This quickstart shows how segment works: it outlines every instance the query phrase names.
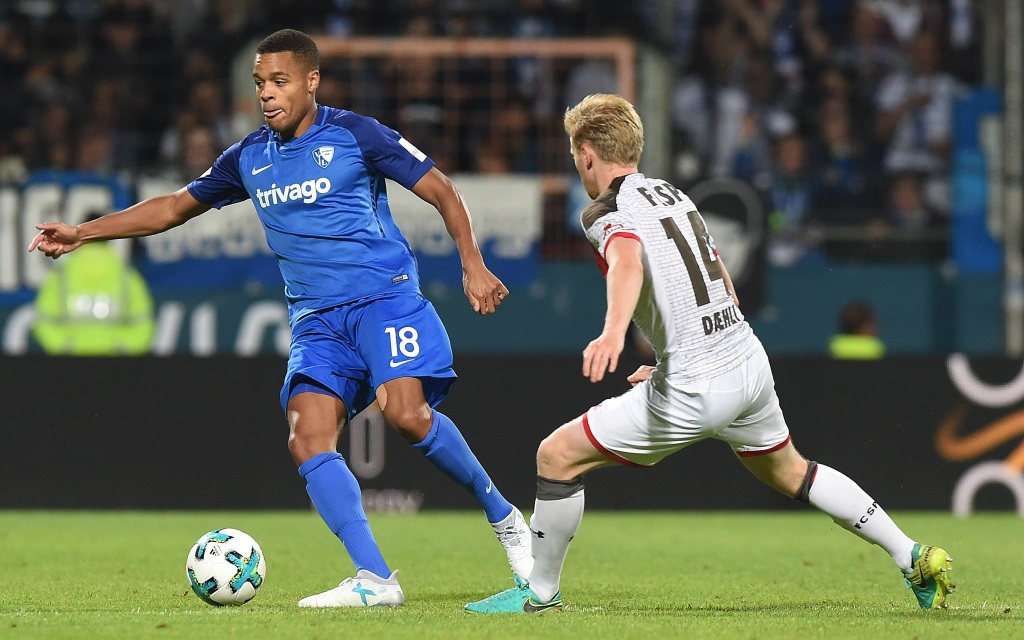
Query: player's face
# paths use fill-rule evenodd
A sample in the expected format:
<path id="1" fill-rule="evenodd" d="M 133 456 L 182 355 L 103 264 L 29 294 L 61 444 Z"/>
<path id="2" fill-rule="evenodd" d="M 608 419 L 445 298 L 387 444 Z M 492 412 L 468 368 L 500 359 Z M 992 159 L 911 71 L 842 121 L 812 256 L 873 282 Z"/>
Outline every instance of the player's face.
<path id="1" fill-rule="evenodd" d="M 281 134 L 285 140 L 305 132 L 315 119 L 315 91 L 319 83 L 319 70 L 310 69 L 292 52 L 279 52 L 276 53 L 257 54 L 254 60 L 253 78 L 265 121 L 271 129 Z"/>
<path id="2" fill-rule="evenodd" d="M 579 174 L 586 191 L 591 199 L 596 199 L 600 193 L 594 168 L 590 150 L 582 144 L 579 150 L 571 149 L 576 168 Z"/>

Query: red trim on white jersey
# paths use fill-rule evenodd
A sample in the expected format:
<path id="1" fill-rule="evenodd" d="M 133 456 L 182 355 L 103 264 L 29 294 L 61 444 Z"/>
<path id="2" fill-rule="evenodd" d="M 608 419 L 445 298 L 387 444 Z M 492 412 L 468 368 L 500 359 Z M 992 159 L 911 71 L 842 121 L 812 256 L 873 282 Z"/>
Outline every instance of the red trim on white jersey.
<path id="1" fill-rule="evenodd" d="M 626 466 L 643 468 L 645 466 L 628 460 L 608 450 L 596 439 L 591 430 L 587 413 L 582 416 L 583 427 L 586 435 L 594 447 L 600 452 L 611 459 Z"/>
<path id="2" fill-rule="evenodd" d="M 594 256 L 596 262 L 599 268 L 602 277 L 606 276 L 607 272 L 609 268 L 608 264 L 597 249 L 591 246 Z"/>
<path id="3" fill-rule="evenodd" d="M 621 232 L 615 232 L 605 240 L 604 245 L 605 251 L 611 240 L 617 237 L 624 237 L 633 239 L 642 244 L 641 238 L 635 234 L 623 231 Z M 609 268 L 608 263 L 597 249 L 592 246 L 595 257 L 602 276 L 606 276 Z"/>
<path id="4" fill-rule="evenodd" d="M 763 455 L 774 452 L 783 448 L 791 442 L 791 436 L 787 436 L 785 440 L 779 444 L 767 449 L 752 451 L 744 451 L 736 452 L 741 457 L 753 457 Z"/>
<path id="5" fill-rule="evenodd" d="M 608 246 L 613 239 L 620 237 L 630 238 L 642 244 L 643 244 L 641 238 L 637 235 L 631 232 L 623 231 L 617 231 L 610 235 L 604 242 L 604 249 L 606 254 Z"/>

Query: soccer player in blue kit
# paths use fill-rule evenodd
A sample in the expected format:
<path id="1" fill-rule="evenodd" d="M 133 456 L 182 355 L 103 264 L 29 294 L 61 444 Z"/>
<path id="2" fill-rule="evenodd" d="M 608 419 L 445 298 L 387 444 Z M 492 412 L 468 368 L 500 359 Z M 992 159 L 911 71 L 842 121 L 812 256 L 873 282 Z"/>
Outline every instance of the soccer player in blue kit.
<path id="1" fill-rule="evenodd" d="M 532 568 L 531 533 L 521 513 L 499 493 L 452 421 L 433 407 L 443 400 L 455 378 L 450 341 L 432 305 L 420 293 L 416 262 L 388 207 L 385 178 L 392 179 L 438 209 L 463 261 L 463 287 L 475 312 L 492 314 L 509 292 L 484 264 L 461 193 L 430 159 L 394 131 L 371 118 L 317 104 L 314 96 L 320 80 L 318 50 L 313 40 L 300 31 L 285 29 L 267 36 L 255 49 L 253 79 L 266 124 L 226 150 L 206 173 L 173 194 L 148 199 L 122 211 L 76 226 L 55 222 L 42 223 L 30 246 L 55 259 L 91 241 L 159 234 L 209 210 L 251 198 L 283 275 L 293 337 L 281 398 L 290 427 L 289 448 L 318 513 L 345 546 L 358 572 L 335 588 L 300 600 L 300 607 L 357 607 L 404 604 L 404 593 L 374 539 L 362 507 L 359 484 L 336 449 L 340 425 L 377 400 L 388 423 L 443 472 L 470 491 L 480 504 L 506 551 L 513 573 L 526 577 Z"/>

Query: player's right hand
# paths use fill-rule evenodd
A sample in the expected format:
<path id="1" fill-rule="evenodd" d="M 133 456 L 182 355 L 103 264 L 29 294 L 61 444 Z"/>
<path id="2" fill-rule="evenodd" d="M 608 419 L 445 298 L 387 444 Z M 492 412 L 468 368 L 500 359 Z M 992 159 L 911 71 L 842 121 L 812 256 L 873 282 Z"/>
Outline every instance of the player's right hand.
<path id="1" fill-rule="evenodd" d="M 31 241 L 28 251 L 32 252 L 37 248 L 49 257 L 55 259 L 78 248 L 82 245 L 80 234 L 77 228 L 60 222 L 47 222 L 35 225 L 39 232 Z"/>
<path id="2" fill-rule="evenodd" d="M 606 372 L 614 373 L 617 367 L 618 359 L 624 348 L 624 337 L 602 333 L 599 337 L 589 343 L 583 353 L 583 375 L 595 383 L 602 380 Z"/>
<path id="3" fill-rule="evenodd" d="M 655 368 L 654 366 L 646 365 L 641 365 L 634 373 L 627 377 L 627 381 L 633 386 L 634 386 L 650 378 Z"/>

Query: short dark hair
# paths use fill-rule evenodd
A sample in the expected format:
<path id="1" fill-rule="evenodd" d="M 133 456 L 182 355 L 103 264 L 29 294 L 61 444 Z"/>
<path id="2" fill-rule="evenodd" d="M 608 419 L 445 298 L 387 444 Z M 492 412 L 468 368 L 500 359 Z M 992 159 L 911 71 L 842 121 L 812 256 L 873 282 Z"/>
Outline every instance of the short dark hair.
<path id="1" fill-rule="evenodd" d="M 257 46 L 256 54 L 264 54 L 284 52 L 290 52 L 304 62 L 311 69 L 319 69 L 319 56 L 318 49 L 313 39 L 303 32 L 293 29 L 282 29 L 271 34 L 263 39 Z"/>

